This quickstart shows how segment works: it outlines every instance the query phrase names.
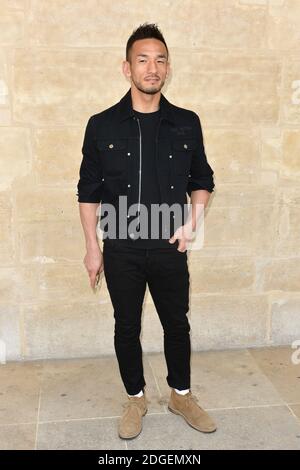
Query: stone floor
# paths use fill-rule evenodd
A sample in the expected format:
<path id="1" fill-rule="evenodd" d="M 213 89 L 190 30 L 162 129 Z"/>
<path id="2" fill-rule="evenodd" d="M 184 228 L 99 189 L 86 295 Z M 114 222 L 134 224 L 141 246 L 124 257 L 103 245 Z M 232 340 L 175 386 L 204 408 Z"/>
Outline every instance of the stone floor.
<path id="1" fill-rule="evenodd" d="M 291 360 L 293 349 L 289 347 L 271 348 L 192 353 L 192 391 L 199 398 L 199 403 L 211 413 L 218 425 L 218 431 L 208 435 L 198 432 L 186 424 L 183 418 L 169 412 L 167 408 L 169 389 L 166 380 L 166 368 L 163 354 L 144 354 L 144 366 L 149 404 L 148 412 L 143 421 L 143 431 L 136 439 L 129 441 L 120 440 L 117 433 L 117 425 L 126 396 L 119 374 L 118 366 L 115 357 L 23 362 L 10 362 L 0 366 L 0 449 L 103 449 L 107 450 L 146 449 L 170 450 L 181 449 L 300 449 L 300 365 L 294 365 Z"/>

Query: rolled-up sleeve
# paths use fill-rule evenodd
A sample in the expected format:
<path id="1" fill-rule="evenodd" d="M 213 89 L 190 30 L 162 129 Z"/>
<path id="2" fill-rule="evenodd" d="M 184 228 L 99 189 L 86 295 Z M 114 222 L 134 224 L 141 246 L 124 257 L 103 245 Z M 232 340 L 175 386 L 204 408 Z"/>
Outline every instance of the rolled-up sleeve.
<path id="1" fill-rule="evenodd" d="M 213 177 L 214 173 L 211 167 L 207 161 L 203 140 L 203 137 L 201 125 L 199 117 L 196 113 L 192 113 L 194 114 L 195 122 L 194 121 L 196 140 L 197 144 L 192 156 L 191 166 L 189 180 L 187 188 L 187 192 L 189 196 L 191 196 L 191 192 L 195 190 L 204 189 L 210 192 L 213 192 L 215 186 Z"/>
<path id="2" fill-rule="evenodd" d="M 91 203 L 100 203 L 102 198 L 102 188 L 103 184 L 102 179 L 102 171 L 100 157 L 96 147 L 93 116 L 91 116 L 88 121 L 85 132 L 82 149 L 82 153 L 83 157 L 81 163 L 79 171 L 79 180 L 77 186 L 77 192 L 78 202 Z"/>

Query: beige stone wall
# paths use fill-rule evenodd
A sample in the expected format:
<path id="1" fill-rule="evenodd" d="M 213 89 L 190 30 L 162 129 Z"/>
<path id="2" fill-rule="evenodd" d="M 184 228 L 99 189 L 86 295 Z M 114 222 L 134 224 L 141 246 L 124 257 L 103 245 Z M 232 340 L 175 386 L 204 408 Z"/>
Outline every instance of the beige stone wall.
<path id="1" fill-rule="evenodd" d="M 121 72 L 127 38 L 135 27 L 146 21 L 159 23 L 171 51 L 172 76 L 163 92 L 170 101 L 198 112 L 202 122 L 207 156 L 215 172 L 216 189 L 206 211 L 204 250 L 190 253 L 192 343 L 194 349 L 225 348 L 288 343 L 300 338 L 300 245 L 299 241 L 300 173 L 300 0 L 294 0 L 115 0 L 0 0 L 0 221 L 0 341 L 5 342 L 8 359 L 90 356 L 113 353 L 113 313 L 105 283 L 97 295 L 91 291 L 83 264 L 84 248 L 83 234 L 79 219 L 76 192 L 84 128 L 89 116 L 117 102 L 129 87 Z M 161 327 L 148 291 L 145 299 L 143 345 L 145 351 L 161 350 L 163 344 Z"/>

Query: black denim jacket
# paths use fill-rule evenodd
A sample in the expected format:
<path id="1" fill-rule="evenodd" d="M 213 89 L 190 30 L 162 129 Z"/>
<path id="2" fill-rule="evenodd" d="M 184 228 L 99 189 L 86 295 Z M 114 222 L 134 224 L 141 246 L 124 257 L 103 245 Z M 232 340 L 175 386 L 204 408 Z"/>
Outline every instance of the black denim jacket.
<path id="1" fill-rule="evenodd" d="M 89 118 L 85 132 L 82 150 L 83 156 L 79 172 L 80 176 L 77 186 L 78 202 L 89 203 L 110 203 L 117 205 L 118 197 L 122 195 L 127 196 L 127 206 L 139 202 L 140 186 L 141 143 L 139 126 L 132 107 L 131 90 L 129 89 L 119 102 L 111 107 Z M 178 107 L 172 104 L 161 94 L 160 104 L 161 116 L 156 139 L 156 166 L 160 192 L 160 201 L 169 205 L 176 203 L 182 205 L 187 202 L 186 194 L 190 195 L 193 190 L 204 189 L 210 192 L 214 190 L 213 170 L 208 163 L 204 148 L 201 124 L 198 116 L 195 112 Z"/>

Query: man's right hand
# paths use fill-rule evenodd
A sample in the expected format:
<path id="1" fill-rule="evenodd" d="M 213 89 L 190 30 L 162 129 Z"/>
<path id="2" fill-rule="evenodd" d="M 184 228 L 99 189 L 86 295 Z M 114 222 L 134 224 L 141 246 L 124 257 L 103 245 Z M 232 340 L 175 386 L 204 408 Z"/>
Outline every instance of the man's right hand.
<path id="1" fill-rule="evenodd" d="M 95 245 L 87 247 L 87 252 L 84 258 L 84 264 L 88 272 L 88 273 L 90 280 L 90 284 L 92 288 L 95 288 L 96 278 L 97 274 L 100 273 L 99 274 L 104 270 L 103 255 L 98 244 L 95 244 Z"/>

